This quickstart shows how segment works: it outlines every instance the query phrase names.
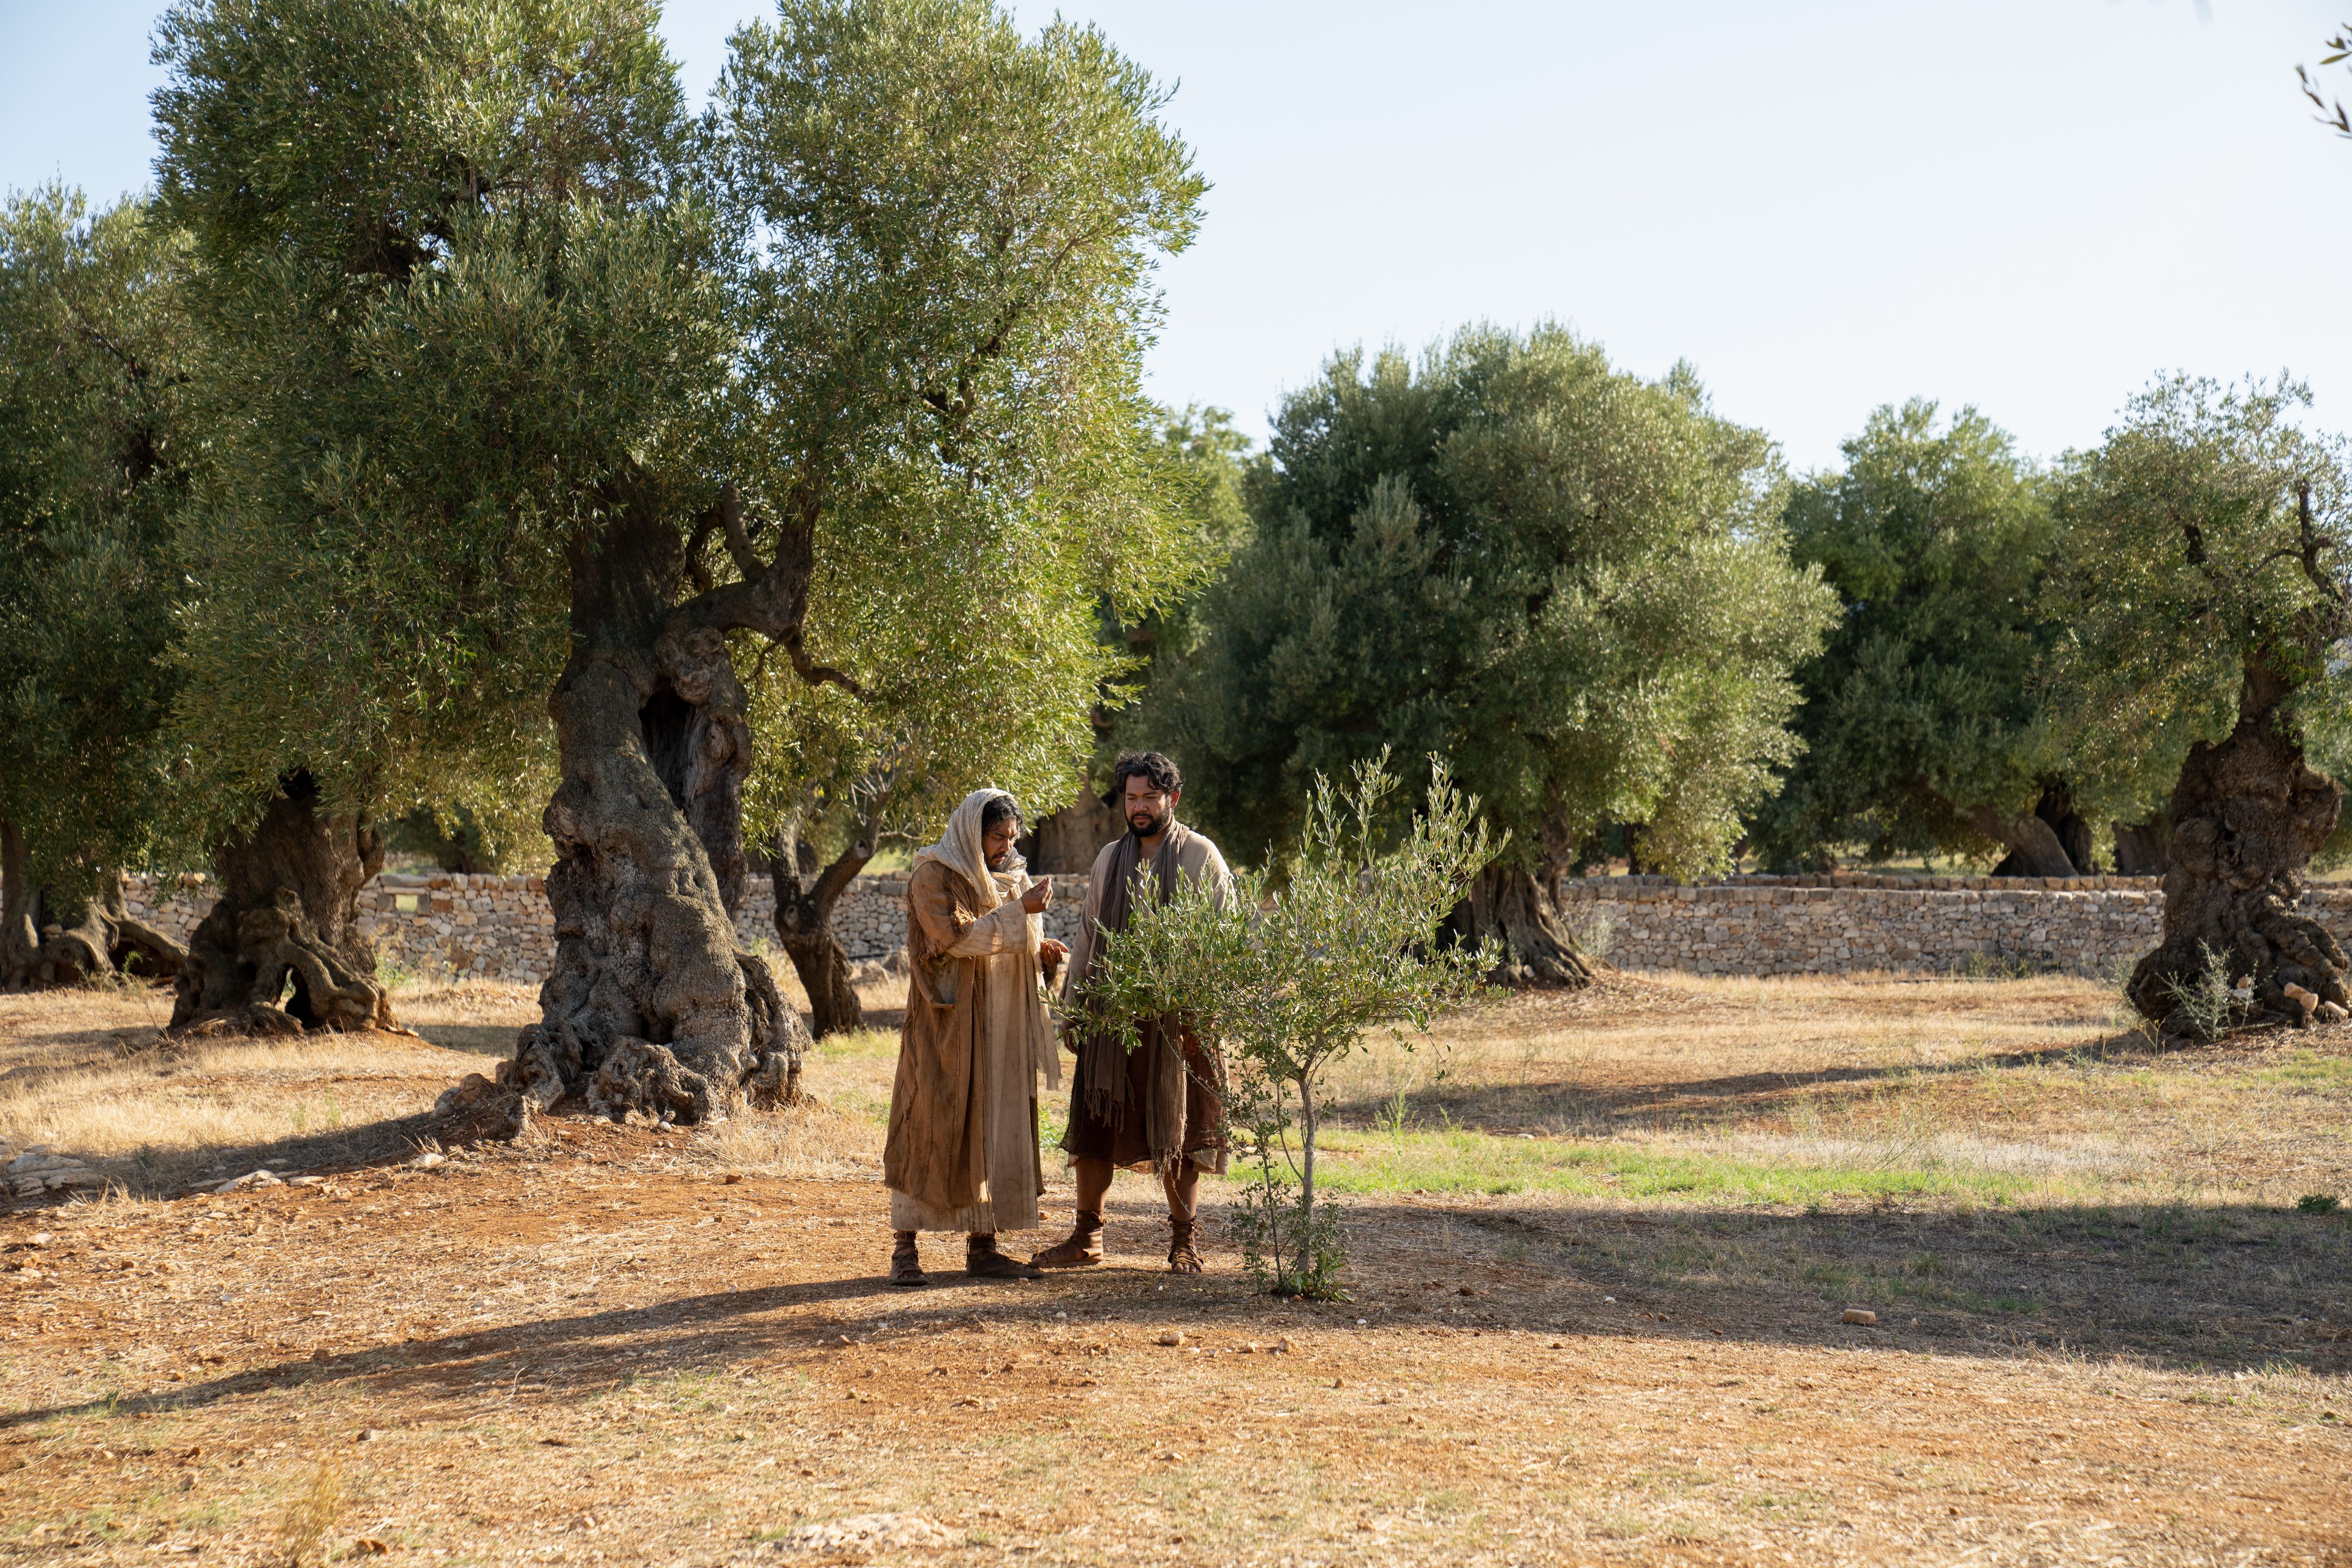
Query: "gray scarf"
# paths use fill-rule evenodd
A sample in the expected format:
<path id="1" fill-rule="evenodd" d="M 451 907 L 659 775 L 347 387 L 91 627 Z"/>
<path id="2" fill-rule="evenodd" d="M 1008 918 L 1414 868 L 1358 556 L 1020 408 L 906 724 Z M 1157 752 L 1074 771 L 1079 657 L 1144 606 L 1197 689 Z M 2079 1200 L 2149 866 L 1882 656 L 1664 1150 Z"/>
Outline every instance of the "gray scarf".
<path id="1" fill-rule="evenodd" d="M 1185 1138 L 1185 1072 L 1181 1037 L 1171 1019 L 1152 1019 L 1142 1022 L 1139 1048 L 1151 1066 L 1142 1131 L 1155 1165 L 1167 1170 L 1181 1158 Z M 1078 1054 L 1087 1113 L 1112 1128 L 1124 1128 L 1135 1109 L 1125 1047 L 1117 1032 L 1098 1028 L 1085 1035 Z M 1139 839 L 1131 829 L 1121 840 L 1111 861 L 1097 915 L 1098 937 L 1088 958 L 1088 976 L 1102 958 L 1101 934 L 1126 929 L 1139 855 Z M 1150 862 L 1158 903 L 1164 905 L 1174 893 L 1178 848 L 1192 837 L 1187 828 L 1171 819 Z"/>

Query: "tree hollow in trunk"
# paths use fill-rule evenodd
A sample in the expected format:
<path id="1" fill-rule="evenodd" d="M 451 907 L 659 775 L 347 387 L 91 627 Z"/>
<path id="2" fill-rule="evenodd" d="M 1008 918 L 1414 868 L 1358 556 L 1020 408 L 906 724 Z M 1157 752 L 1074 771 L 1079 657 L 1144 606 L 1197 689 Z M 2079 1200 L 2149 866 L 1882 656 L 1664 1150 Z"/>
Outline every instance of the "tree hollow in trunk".
<path id="1" fill-rule="evenodd" d="M 542 1110 L 572 1095 L 598 1116 L 697 1122 L 717 1118 L 740 1095 L 770 1105 L 795 1099 L 806 1033 L 761 959 L 738 950 L 730 910 L 740 902 L 746 868 L 740 833 L 740 788 L 751 761 L 744 694 L 718 631 L 665 633 L 632 648 L 625 625 L 592 626 L 551 700 L 562 778 L 542 820 L 559 858 L 545 883 L 558 940 L 553 969 L 541 988 L 542 1020 L 524 1030 L 501 1079 Z"/>
<path id="2" fill-rule="evenodd" d="M 2191 748 L 2172 796 L 2161 945 L 2137 964 L 2127 988 L 2131 1001 L 2149 1019 L 2165 1020 L 2176 1014 L 2179 992 L 2200 982 L 2210 952 L 2224 959 L 2231 984 L 2247 977 L 2254 987 L 2245 1016 L 2302 1022 L 2305 1012 L 2283 989 L 2292 983 L 2339 1005 L 2347 1003 L 2346 953 L 2329 931 L 2298 909 L 2309 860 L 2334 830 L 2344 793 L 2336 783 L 2307 765 L 2300 742 L 2274 722 L 2278 695 L 2260 669 L 2250 669 L 2235 730 L 2218 745 L 2200 742 Z"/>
<path id="3" fill-rule="evenodd" d="M 386 994 L 375 978 L 375 953 L 357 926 L 357 894 L 383 863 L 383 842 L 371 823 L 356 814 L 320 815 L 318 786 L 306 772 L 288 776 L 256 826 L 243 837 L 216 847 L 214 858 L 220 898 L 192 934 L 178 978 L 171 1029 L 275 1034 L 395 1027 Z"/>
<path id="4" fill-rule="evenodd" d="M 1593 982 L 1597 963 L 1582 952 L 1559 911 L 1549 872 L 1543 877 L 1515 868 L 1489 865 L 1474 881 L 1469 897 L 1449 915 L 1444 929 L 1453 939 L 1473 944 L 1491 937 L 1500 943 L 1505 955 L 1496 977 L 1504 984 L 1580 988 Z"/>

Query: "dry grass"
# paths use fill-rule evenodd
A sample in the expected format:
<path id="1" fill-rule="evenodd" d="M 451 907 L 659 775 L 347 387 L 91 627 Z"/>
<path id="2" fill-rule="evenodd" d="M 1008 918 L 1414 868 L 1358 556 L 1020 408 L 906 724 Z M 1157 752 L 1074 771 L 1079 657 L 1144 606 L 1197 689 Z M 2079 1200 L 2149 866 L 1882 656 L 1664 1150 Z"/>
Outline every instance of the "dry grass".
<path id="1" fill-rule="evenodd" d="M 320 1559 L 327 1536 L 341 1515 L 343 1503 L 341 1465 L 333 1456 L 319 1461 L 309 1489 L 289 1501 L 280 1523 L 278 1536 L 284 1568 L 305 1568 Z"/>
<path id="2" fill-rule="evenodd" d="M 1500 1011 L 1454 1021 L 1412 1050 L 1379 1043 L 1347 1066 L 1336 1088 L 1346 1121 L 1638 1143 L 1656 1150 L 1776 1158 L 1798 1164 L 1932 1170 L 1999 1177 L 2013 1200 L 2283 1203 L 2347 1184 L 2339 1119 L 2352 1039 L 2344 1030 L 2249 1037 L 2224 1048 L 2167 1054 L 2126 1023 L 2111 991 L 2063 975 L 2015 981 L 1723 980 L 1616 977 L 1608 987 L 1578 996 L 1523 999 Z"/>
<path id="3" fill-rule="evenodd" d="M 424 1038 L 375 1035 L 168 1044 L 157 1029 L 169 1006 L 166 994 L 129 988 L 37 997 L 0 996 L 0 1046 L 9 1064 L 0 1074 L 0 1136 L 15 1145 L 44 1144 L 85 1161 L 129 1195 L 175 1195 L 188 1186 L 267 1166 L 283 1174 L 342 1167 L 414 1148 L 414 1123 L 451 1080 L 511 1051 L 517 1030 L 538 1017 L 536 986 L 463 979 L 411 983 L 394 994 L 398 1017 Z M 835 1043 L 810 1063 L 805 1082 L 817 1101 L 808 1113 L 788 1118 L 740 1117 L 713 1131 L 713 1154 L 742 1172 L 798 1178 L 874 1178 L 879 1172 L 871 1128 L 886 1110 L 896 1034 L 876 1028 Z M 866 999 L 877 1018 L 892 1019 L 891 998 L 879 990 Z"/>
<path id="4" fill-rule="evenodd" d="M 1251 1296 L 1223 1246 L 1200 1279 L 1169 1279 L 1147 1183 L 1114 1189 L 1110 1268 L 1027 1284 L 887 1291 L 877 1155 L 895 1047 L 887 995 L 867 995 L 874 1030 L 827 1044 L 809 1064 L 816 1110 L 737 1119 L 691 1137 L 563 1122 L 539 1146 L 467 1153 L 431 1172 L 392 1167 L 401 1120 L 530 1016 L 527 992 L 473 984 L 403 992 L 402 1012 L 434 1040 L 217 1047 L 169 1064 L 116 1053 L 142 1026 L 137 997 L 0 1000 L 0 1130 L 41 1121 L 68 1152 L 169 1148 L 183 1161 L 309 1158 L 288 1109 L 338 1094 L 346 1149 L 383 1146 L 323 1186 L 163 1203 L 163 1183 L 1 1219 L 0 1562 L 280 1561 L 314 1517 L 324 1460 L 341 1468 L 340 1518 L 310 1550 L 434 1562 L 730 1563 L 775 1559 L 796 1526 L 879 1511 L 922 1514 L 960 1543 L 881 1559 L 945 1563 L 2352 1563 L 2352 1221 L 2293 1210 L 2299 1191 L 2351 1193 L 2352 1030 L 2165 1055 L 2116 1030 L 2098 987 L 2039 979 L 1997 984 L 1630 982 L 1454 1022 L 1435 1051 L 1374 1050 L 1349 1069 L 1332 1163 L 1356 1258 L 1349 1303 L 1282 1307 Z M 1877 1328 L 1841 1325 L 1844 1305 L 1874 1307 Z M 782 1561 L 855 1561 L 787 1547 Z"/>
<path id="5" fill-rule="evenodd" d="M 512 1054 L 517 1030 L 539 1019 L 538 987 L 510 982 L 461 979 L 417 984 L 396 990 L 393 999 L 400 1020 L 439 1046 L 501 1058 Z"/>
<path id="6" fill-rule="evenodd" d="M 207 1045 L 183 1054 L 138 1052 L 121 1058 L 12 1076 L 0 1085 L 0 1134 L 17 1145 L 44 1144 L 79 1158 L 134 1194 L 175 1194 L 188 1185 L 269 1165 L 285 1174 L 383 1156 L 404 1145 L 389 1127 L 422 1113 L 467 1063 L 435 1047 L 398 1038 L 327 1038 L 277 1044 L 238 1042 Z"/>
<path id="7" fill-rule="evenodd" d="M 516 1027 L 536 1016 L 535 988 L 499 983 L 461 982 L 405 988 L 395 995 L 400 1016 L 425 1037 L 329 1035 L 278 1041 L 234 1039 L 180 1045 L 163 1040 L 157 1027 L 169 1012 L 168 993 L 125 988 L 45 996 L 0 996 L 0 1036 L 8 1066 L 0 1074 L 0 1135 L 17 1146 L 45 1144 L 81 1159 L 132 1195 L 174 1195 L 187 1186 L 268 1166 L 284 1173 L 344 1166 L 415 1149 L 410 1127 L 453 1079 L 483 1067 L 479 1056 L 510 1050 Z"/>

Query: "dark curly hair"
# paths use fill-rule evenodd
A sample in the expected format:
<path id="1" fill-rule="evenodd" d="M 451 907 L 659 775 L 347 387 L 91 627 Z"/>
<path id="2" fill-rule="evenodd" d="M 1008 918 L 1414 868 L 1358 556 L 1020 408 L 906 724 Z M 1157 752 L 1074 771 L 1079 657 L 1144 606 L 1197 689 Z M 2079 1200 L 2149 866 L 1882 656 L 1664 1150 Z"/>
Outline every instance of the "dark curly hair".
<path id="1" fill-rule="evenodd" d="M 982 809 L 980 830 L 985 835 L 1009 817 L 1017 822 L 1023 821 L 1023 815 L 1016 802 L 1009 795 L 998 794 L 987 801 Z"/>
<path id="2" fill-rule="evenodd" d="M 1181 789 L 1181 773 L 1175 763 L 1164 754 L 1155 752 L 1129 752 L 1121 754 L 1114 765 L 1113 792 L 1115 795 L 1124 794 L 1126 780 L 1132 776 L 1144 777 L 1155 789 L 1172 795 Z"/>

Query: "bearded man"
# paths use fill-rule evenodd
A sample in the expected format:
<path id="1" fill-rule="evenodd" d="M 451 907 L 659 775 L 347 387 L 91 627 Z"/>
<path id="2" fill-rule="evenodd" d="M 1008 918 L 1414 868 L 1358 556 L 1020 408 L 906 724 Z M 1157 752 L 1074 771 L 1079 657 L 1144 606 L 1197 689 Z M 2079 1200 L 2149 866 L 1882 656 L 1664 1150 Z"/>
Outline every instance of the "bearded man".
<path id="1" fill-rule="evenodd" d="M 1039 1278 L 1038 1270 L 1002 1253 L 997 1233 L 1035 1227 L 1044 1184 L 1037 1133 L 1037 1075 L 1057 1088 L 1060 1066 L 1041 987 L 1068 954 L 1064 943 L 1044 937 L 1041 916 L 1051 901 L 1051 882 L 1031 880 L 1014 847 L 1023 827 L 1019 808 L 1005 792 L 985 788 L 968 795 L 952 815 L 940 841 L 917 852 L 908 885 L 908 994 L 883 1162 L 895 1240 L 888 1282 L 904 1288 L 926 1285 L 916 1240 L 920 1231 L 963 1232 L 967 1237 L 965 1272 L 978 1278 Z"/>
<path id="2" fill-rule="evenodd" d="M 1032 1258 L 1041 1268 L 1070 1268 L 1097 1265 L 1102 1259 L 1102 1206 L 1117 1168 L 1157 1173 L 1168 1199 L 1171 1237 L 1168 1263 L 1172 1273 L 1199 1273 L 1202 1266 L 1195 1244 L 1198 1178 L 1203 1168 L 1222 1174 L 1227 1167 L 1216 1063 L 1198 1039 L 1171 1018 L 1147 1021 L 1132 1053 L 1115 1033 L 1087 1028 L 1082 1016 L 1072 1024 L 1077 1063 L 1064 1148 L 1071 1157 L 1076 1187 L 1076 1226 L 1070 1237 Z M 1072 995 L 1101 956 L 1104 932 L 1124 930 L 1134 895 L 1167 902 L 1180 879 L 1206 887 L 1220 904 L 1233 894 L 1231 872 L 1213 842 L 1175 820 L 1182 783 L 1175 763 L 1158 752 L 1130 752 L 1120 756 L 1113 770 L 1129 833 L 1101 850 L 1093 866 L 1065 993 Z"/>

